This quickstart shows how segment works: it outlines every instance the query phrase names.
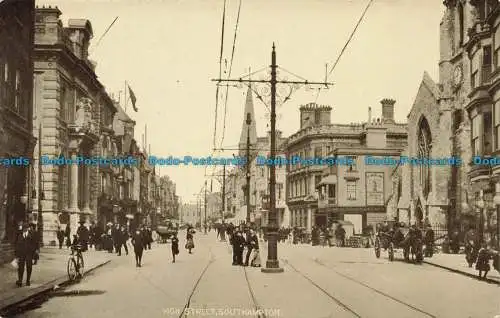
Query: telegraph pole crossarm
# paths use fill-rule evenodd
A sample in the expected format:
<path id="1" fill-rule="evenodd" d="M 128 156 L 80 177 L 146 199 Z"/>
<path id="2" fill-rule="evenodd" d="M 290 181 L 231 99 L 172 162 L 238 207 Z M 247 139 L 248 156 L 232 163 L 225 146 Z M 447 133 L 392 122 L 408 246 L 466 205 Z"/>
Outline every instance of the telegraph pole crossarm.
<path id="1" fill-rule="evenodd" d="M 289 90 L 280 101 L 280 105 L 284 103 L 290 99 L 291 94 L 303 85 L 321 85 L 327 88 L 334 83 L 322 82 L 316 82 L 304 80 L 300 81 L 290 80 L 278 80 L 277 73 L 276 52 L 274 42 L 273 44 L 271 57 L 270 74 L 270 79 L 266 80 L 257 80 L 238 78 L 240 79 L 212 79 L 212 81 L 220 83 L 223 82 L 235 82 L 244 83 L 253 87 L 252 83 L 257 83 L 265 84 L 265 94 L 257 94 L 258 99 L 262 102 L 269 108 L 264 101 L 262 95 L 270 96 L 270 119 L 271 135 L 270 156 L 273 161 L 276 155 L 276 107 L 278 94 L 277 89 L 277 84 L 288 86 Z M 275 165 L 271 165 L 270 170 L 270 178 L 269 183 L 270 187 L 269 214 L 269 223 L 267 228 L 268 244 L 268 255 L 266 263 L 266 267 L 260 270 L 265 273 L 280 273 L 284 271 L 279 265 L 277 246 L 278 236 L 278 218 L 276 210 L 276 191 L 275 187 L 276 181 L 276 169 Z M 270 88 L 270 92 L 266 91 Z"/>

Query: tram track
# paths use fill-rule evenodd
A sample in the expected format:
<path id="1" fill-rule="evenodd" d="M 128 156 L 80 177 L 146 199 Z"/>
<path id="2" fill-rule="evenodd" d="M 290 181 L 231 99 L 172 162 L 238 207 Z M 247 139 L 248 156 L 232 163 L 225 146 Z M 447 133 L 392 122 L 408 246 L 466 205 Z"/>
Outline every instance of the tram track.
<path id="1" fill-rule="evenodd" d="M 381 290 L 366 284 L 361 281 L 335 270 L 334 268 L 323 263 L 319 259 L 314 259 L 314 262 L 319 265 L 326 268 L 331 271 L 340 276 L 362 286 L 387 298 L 392 300 L 413 310 L 421 313 L 429 317 L 434 318 L 438 317 L 434 315 L 409 303 L 399 299 L 382 291 Z"/>
<path id="2" fill-rule="evenodd" d="M 339 276 L 365 288 L 382 296 L 386 299 L 388 299 L 401 305 L 411 310 L 419 313 L 427 317 L 437 318 L 437 316 L 424 310 L 419 308 L 416 306 L 397 298 L 367 284 L 350 276 L 346 275 L 323 263 L 317 259 L 313 259 L 314 263 L 334 273 Z M 319 290 L 338 305 L 348 312 L 352 314 L 356 317 L 362 317 L 353 307 L 348 305 L 338 298 L 333 295 L 324 288 L 317 283 L 308 275 L 299 269 L 295 266 L 288 260 L 282 258 L 282 261 L 286 264 L 293 270 L 305 279 Z"/>
<path id="3" fill-rule="evenodd" d="M 209 260 L 207 264 L 202 271 L 195 283 L 189 295 L 186 303 L 179 316 L 179 318 L 183 318 L 186 317 L 186 310 L 190 307 L 191 301 L 199 285 L 210 266 L 215 262 L 215 256 L 213 252 L 211 247 L 209 247 L 209 253 L 210 255 Z"/>
<path id="4" fill-rule="evenodd" d="M 187 300 L 178 318 L 184 318 L 188 316 L 187 312 L 191 305 L 192 300 L 198 290 L 198 288 L 203 281 L 203 279 L 206 275 L 209 269 L 214 262 L 218 260 L 215 256 L 211 247 L 210 246 L 209 251 L 210 257 L 208 262 L 201 272 L 193 287 L 190 292 Z M 264 311 L 258 302 L 250 282 L 247 271 L 246 267 L 243 267 L 243 275 L 248 291 L 251 302 L 253 305 L 253 309 L 258 313 L 255 318 L 267 318 Z M 227 251 L 231 255 L 231 251 Z"/>
<path id="5" fill-rule="evenodd" d="M 354 317 L 362 318 L 362 316 L 355 311 L 351 306 L 349 306 L 323 288 L 307 275 L 298 269 L 286 259 L 280 259 L 297 273 L 305 279 L 329 298 L 342 308 L 347 312 L 351 313 Z"/>

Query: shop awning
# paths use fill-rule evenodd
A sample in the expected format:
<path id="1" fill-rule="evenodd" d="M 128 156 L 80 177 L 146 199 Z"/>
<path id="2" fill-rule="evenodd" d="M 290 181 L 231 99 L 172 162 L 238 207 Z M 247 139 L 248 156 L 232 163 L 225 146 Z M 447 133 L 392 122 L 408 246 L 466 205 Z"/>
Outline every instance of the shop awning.
<path id="1" fill-rule="evenodd" d="M 335 175 L 328 175 L 321 180 L 316 187 L 319 187 L 323 185 L 333 184 L 337 184 L 337 176 Z"/>

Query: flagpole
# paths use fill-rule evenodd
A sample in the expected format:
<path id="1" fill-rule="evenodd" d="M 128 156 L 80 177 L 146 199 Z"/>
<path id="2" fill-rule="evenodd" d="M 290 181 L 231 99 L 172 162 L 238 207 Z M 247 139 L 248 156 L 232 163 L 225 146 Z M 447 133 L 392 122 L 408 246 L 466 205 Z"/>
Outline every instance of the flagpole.
<path id="1" fill-rule="evenodd" d="M 125 102 L 124 107 L 125 113 L 127 113 L 127 103 L 128 105 L 127 93 L 128 85 L 126 80 L 125 82 L 125 100 L 124 104 Z"/>
<path id="2" fill-rule="evenodd" d="M 147 148 L 147 124 L 145 124 L 145 138 L 143 148 L 144 146 L 144 150 L 146 153 L 148 149 Z"/>

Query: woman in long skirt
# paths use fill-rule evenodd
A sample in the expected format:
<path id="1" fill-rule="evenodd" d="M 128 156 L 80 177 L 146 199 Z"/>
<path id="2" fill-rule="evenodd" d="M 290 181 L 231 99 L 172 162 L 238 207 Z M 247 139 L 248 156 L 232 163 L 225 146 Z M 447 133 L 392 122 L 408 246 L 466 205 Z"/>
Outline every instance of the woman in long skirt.
<path id="1" fill-rule="evenodd" d="M 194 247 L 193 232 L 192 228 L 189 228 L 187 232 L 186 239 L 186 243 L 185 247 L 189 252 L 189 254 L 192 254 L 192 250 Z"/>

